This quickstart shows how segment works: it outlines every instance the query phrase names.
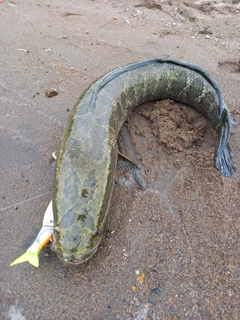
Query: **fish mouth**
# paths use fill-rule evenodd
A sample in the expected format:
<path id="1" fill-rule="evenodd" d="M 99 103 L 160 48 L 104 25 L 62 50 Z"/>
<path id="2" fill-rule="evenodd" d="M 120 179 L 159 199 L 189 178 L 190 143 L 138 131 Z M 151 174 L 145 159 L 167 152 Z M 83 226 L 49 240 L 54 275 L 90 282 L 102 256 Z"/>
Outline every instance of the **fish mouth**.
<path id="1" fill-rule="evenodd" d="M 76 266 L 81 264 L 89 260 L 95 252 L 96 252 L 100 241 L 99 241 L 96 246 L 91 249 L 85 253 L 81 255 L 72 255 L 70 260 L 69 261 L 66 257 L 64 260 L 65 260 L 64 263 L 66 265 L 74 265 Z"/>
<path id="2" fill-rule="evenodd" d="M 77 266 L 82 264 L 89 260 L 95 252 L 96 252 L 101 239 L 99 241 L 93 248 L 86 252 L 82 254 L 77 254 L 75 255 L 71 253 L 64 253 L 61 248 L 57 248 L 56 245 L 53 244 L 54 250 L 59 258 L 63 263 L 66 266 Z"/>
<path id="3" fill-rule="evenodd" d="M 73 259 L 72 258 L 71 263 L 75 264 L 79 264 L 83 263 L 83 260 L 79 259 Z"/>

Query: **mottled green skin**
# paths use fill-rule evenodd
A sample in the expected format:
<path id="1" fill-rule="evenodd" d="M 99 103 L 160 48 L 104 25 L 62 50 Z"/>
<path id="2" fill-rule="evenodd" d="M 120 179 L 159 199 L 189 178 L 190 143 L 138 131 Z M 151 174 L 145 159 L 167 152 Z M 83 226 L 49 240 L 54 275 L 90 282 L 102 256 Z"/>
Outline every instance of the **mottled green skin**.
<path id="1" fill-rule="evenodd" d="M 133 108 L 143 103 L 156 100 L 170 99 L 184 103 L 196 109 L 209 119 L 219 135 L 222 134 L 218 128 L 223 114 L 227 113 L 226 127 L 230 129 L 230 117 L 219 88 L 215 81 L 204 71 L 198 67 L 167 59 L 153 59 L 113 70 L 93 83 L 80 98 L 73 109 L 62 140 L 56 168 L 56 173 L 53 203 L 54 217 L 54 248 L 60 259 L 67 265 L 79 264 L 87 260 L 96 250 L 101 239 L 110 203 L 113 188 L 116 164 L 118 152 L 117 139 L 119 131 L 126 117 L 128 108 Z M 225 143 L 220 147 L 225 149 L 230 130 L 225 130 Z"/>

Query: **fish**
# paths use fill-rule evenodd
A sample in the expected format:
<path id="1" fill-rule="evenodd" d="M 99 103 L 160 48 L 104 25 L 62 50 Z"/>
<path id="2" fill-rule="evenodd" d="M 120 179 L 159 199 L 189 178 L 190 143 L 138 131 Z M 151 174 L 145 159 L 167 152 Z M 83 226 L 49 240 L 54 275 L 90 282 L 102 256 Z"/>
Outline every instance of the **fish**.
<path id="1" fill-rule="evenodd" d="M 11 266 L 25 262 L 29 262 L 32 266 L 39 267 L 39 259 L 38 255 L 42 248 L 52 239 L 53 235 L 53 227 L 54 229 L 53 217 L 52 202 L 51 200 L 45 212 L 43 220 L 42 227 L 33 243 L 27 250 L 25 253 L 13 261 L 10 265 Z"/>
<path id="2" fill-rule="evenodd" d="M 168 99 L 185 104 L 195 109 L 208 119 L 218 136 L 218 147 L 215 154 L 215 165 L 223 176 L 231 177 L 232 169 L 230 161 L 231 157 L 228 141 L 231 130 L 231 126 L 234 122 L 227 107 L 222 93 L 218 84 L 206 71 L 199 67 L 191 64 L 170 59 L 156 58 L 134 63 L 112 70 L 94 82 L 79 98 L 72 110 L 61 141 L 57 160 L 53 193 L 53 210 L 54 220 L 53 243 L 54 250 L 61 261 L 68 266 L 77 266 L 87 261 L 96 252 L 104 232 L 104 227 L 108 213 L 115 180 L 116 166 L 132 171 L 134 179 L 144 188 L 144 180 L 141 176 L 142 171 L 141 166 L 124 157 L 124 155 L 120 156 L 120 166 L 118 165 L 119 153 L 117 140 L 119 132 L 130 110 L 146 102 Z"/>

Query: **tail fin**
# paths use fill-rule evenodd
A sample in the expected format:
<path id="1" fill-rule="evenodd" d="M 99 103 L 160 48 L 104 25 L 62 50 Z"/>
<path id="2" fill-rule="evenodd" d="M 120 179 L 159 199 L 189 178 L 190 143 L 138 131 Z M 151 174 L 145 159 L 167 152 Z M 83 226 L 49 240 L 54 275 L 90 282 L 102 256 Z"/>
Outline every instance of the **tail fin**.
<path id="1" fill-rule="evenodd" d="M 219 137 L 219 144 L 218 149 L 216 153 L 215 160 L 215 164 L 217 168 L 218 168 L 222 175 L 229 177 L 233 176 L 232 175 L 232 167 L 230 163 L 231 155 L 230 150 L 227 144 L 228 139 L 230 135 L 231 125 L 231 124 L 235 124 L 229 113 L 228 109 L 224 109 L 220 122 L 218 124 L 215 128 L 216 131 Z"/>
<path id="2" fill-rule="evenodd" d="M 36 267 L 39 267 L 39 262 L 38 253 L 30 253 L 26 251 L 26 252 L 11 263 L 10 266 L 14 266 L 13 265 L 25 262 L 29 262 L 31 264 Z"/>
<path id="3" fill-rule="evenodd" d="M 232 175 L 232 167 L 230 163 L 231 156 L 229 148 L 227 144 L 224 149 L 221 153 L 216 155 L 215 160 L 216 167 L 218 168 L 222 175 L 226 176 L 227 177 L 231 177 Z"/>

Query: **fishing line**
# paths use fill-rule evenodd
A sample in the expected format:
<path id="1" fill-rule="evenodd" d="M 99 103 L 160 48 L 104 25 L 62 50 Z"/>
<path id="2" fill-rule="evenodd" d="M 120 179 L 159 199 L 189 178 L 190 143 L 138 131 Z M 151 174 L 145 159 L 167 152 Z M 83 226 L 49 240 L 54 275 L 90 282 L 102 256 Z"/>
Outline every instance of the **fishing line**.
<path id="1" fill-rule="evenodd" d="M 3 211 L 10 208 L 15 207 L 19 205 L 30 201 L 41 197 L 47 194 L 51 193 L 51 191 L 47 191 L 49 192 L 46 192 L 37 196 L 27 199 L 21 202 L 15 203 L 17 204 L 12 205 L 2 208 L 0 208 L 0 211 Z"/>

